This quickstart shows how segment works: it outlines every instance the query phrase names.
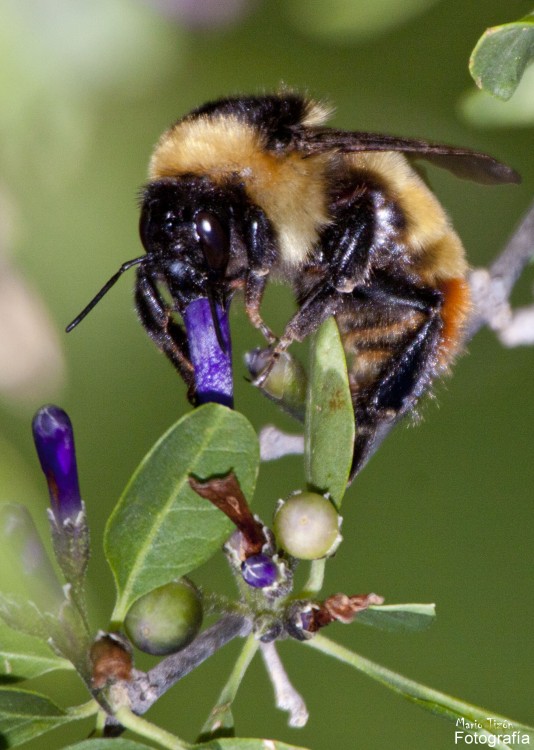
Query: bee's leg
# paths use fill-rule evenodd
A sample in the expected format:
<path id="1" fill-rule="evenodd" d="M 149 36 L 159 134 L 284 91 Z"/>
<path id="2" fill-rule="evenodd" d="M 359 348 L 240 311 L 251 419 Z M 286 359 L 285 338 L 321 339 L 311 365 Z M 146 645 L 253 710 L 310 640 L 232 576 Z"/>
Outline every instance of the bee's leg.
<path id="1" fill-rule="evenodd" d="M 263 320 L 260 313 L 260 307 L 268 277 L 267 272 L 262 275 L 254 271 L 250 271 L 247 277 L 245 288 L 245 310 L 250 321 L 255 328 L 259 329 L 269 344 L 273 344 L 276 340 L 276 336 Z"/>
<path id="2" fill-rule="evenodd" d="M 382 192 L 363 183 L 357 183 L 346 189 L 344 196 L 335 200 L 331 206 L 331 212 L 335 220 L 324 228 L 319 242 L 324 256 L 327 261 L 328 273 L 327 278 L 332 287 L 342 293 L 350 293 L 354 287 L 364 282 L 368 277 L 372 262 L 378 233 L 377 210 L 385 200 Z M 387 234 L 390 243 L 394 242 L 396 231 L 394 226 L 380 226 L 381 242 L 385 240 Z"/>
<path id="3" fill-rule="evenodd" d="M 294 341 L 302 341 L 311 334 L 328 318 L 336 314 L 343 300 L 344 295 L 327 285 L 316 287 L 304 300 L 296 314 L 291 318 L 278 342 L 271 348 L 271 359 L 255 381 L 255 385 L 261 385 L 268 376 L 277 359 L 290 345 Z"/>
<path id="4" fill-rule="evenodd" d="M 276 258 L 276 248 L 271 228 L 263 211 L 256 208 L 250 208 L 249 213 L 247 244 L 249 265 L 245 286 L 245 310 L 253 326 L 261 331 L 270 345 L 276 341 L 276 336 L 263 320 L 260 313 L 260 307 L 270 270 Z"/>
<path id="5" fill-rule="evenodd" d="M 351 479 L 361 470 L 393 426 L 405 414 L 413 408 L 422 394 L 427 391 L 440 369 L 439 354 L 443 328 L 442 310 L 443 296 L 439 290 L 393 283 L 389 287 L 385 284 L 367 292 L 360 304 L 354 299 L 360 323 L 351 323 L 351 315 L 342 313 L 339 320 L 345 347 L 351 363 L 349 375 L 357 428 Z"/>
<path id="6" fill-rule="evenodd" d="M 387 220 L 383 218 L 380 228 L 380 244 L 388 240 L 393 247 L 398 229 L 394 217 L 394 213 L 380 189 L 366 183 L 360 178 L 341 187 L 339 195 L 333 197 L 330 210 L 333 221 L 324 228 L 319 239 L 321 260 L 316 263 L 322 281 L 308 286 L 305 273 L 294 282 L 299 302 L 299 310 L 288 323 L 283 334 L 272 350 L 271 362 L 261 374 L 259 384 L 264 381 L 277 358 L 294 340 L 301 341 L 316 330 L 323 321 L 337 313 L 354 289 L 368 283 L 374 255 L 377 236 L 377 209 L 389 208 L 382 211 Z"/>
<path id="7" fill-rule="evenodd" d="M 294 341 L 301 341 L 316 329 L 326 319 L 335 314 L 345 299 L 356 288 L 367 283 L 373 258 L 374 247 L 373 243 L 376 238 L 376 210 L 385 200 L 381 190 L 357 181 L 344 187 L 339 195 L 333 199 L 330 210 L 334 220 L 323 229 L 319 241 L 322 259 L 318 266 L 323 281 L 306 289 L 305 274 L 295 282 L 300 309 L 289 322 L 281 338 L 273 349 L 273 360 Z M 381 242 L 387 234 L 392 243 L 397 230 L 392 221 L 391 226 L 381 227 Z"/>
<path id="8" fill-rule="evenodd" d="M 188 398 L 191 403 L 195 402 L 194 370 L 189 358 L 187 338 L 183 329 L 172 317 L 172 310 L 162 297 L 153 278 L 143 267 L 138 270 L 135 291 L 135 300 L 136 308 L 143 326 L 158 348 L 166 355 L 185 382 L 188 388 Z"/>
<path id="9" fill-rule="evenodd" d="M 298 311 L 287 324 L 283 334 L 273 351 L 279 354 L 285 350 L 294 341 L 302 341 L 313 332 L 328 318 L 336 314 L 343 300 L 344 295 L 338 292 L 327 284 L 317 288 L 302 302 Z"/>

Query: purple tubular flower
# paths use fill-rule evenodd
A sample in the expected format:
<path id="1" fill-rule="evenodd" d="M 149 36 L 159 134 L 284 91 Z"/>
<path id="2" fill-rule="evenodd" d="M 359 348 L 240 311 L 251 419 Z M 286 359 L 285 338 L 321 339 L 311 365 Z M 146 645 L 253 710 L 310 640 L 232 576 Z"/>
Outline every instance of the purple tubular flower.
<path id="1" fill-rule="evenodd" d="M 69 519 L 74 520 L 82 509 L 82 504 L 79 486 L 72 424 L 67 414 L 57 406 L 47 405 L 38 410 L 33 420 L 32 426 L 34 441 L 42 468 L 47 480 L 53 513 L 58 522 L 62 523 Z"/>
<path id="2" fill-rule="evenodd" d="M 228 311 L 223 309 L 219 304 L 213 303 L 213 314 L 217 314 L 217 322 L 213 321 L 212 306 L 207 298 L 199 298 L 188 304 L 183 316 L 188 339 L 191 361 L 193 365 L 198 404 L 213 402 L 233 408 L 233 387 L 231 345 L 228 316 Z"/>
<path id="3" fill-rule="evenodd" d="M 274 561 L 266 554 L 261 553 L 248 557 L 242 564 L 241 569 L 243 578 L 247 584 L 255 588 L 265 588 L 271 586 L 276 580 L 278 576 L 278 569 Z"/>

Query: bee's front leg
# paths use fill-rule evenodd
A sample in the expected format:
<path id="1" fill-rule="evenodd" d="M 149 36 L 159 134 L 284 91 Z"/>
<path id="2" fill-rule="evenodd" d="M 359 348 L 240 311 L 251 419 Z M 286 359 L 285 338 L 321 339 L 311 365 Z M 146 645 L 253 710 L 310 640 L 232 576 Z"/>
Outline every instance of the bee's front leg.
<path id="1" fill-rule="evenodd" d="M 163 352 L 173 365 L 185 382 L 188 388 L 188 400 L 194 404 L 196 395 L 194 377 L 194 369 L 189 357 L 189 350 L 185 330 L 173 319 L 172 310 L 162 297 L 157 286 L 156 280 L 147 270 L 143 268 L 138 270 L 135 292 L 135 302 L 141 323 L 158 348 Z"/>
<path id="2" fill-rule="evenodd" d="M 251 271 L 248 275 L 245 290 L 245 309 L 250 321 L 255 328 L 259 329 L 265 338 L 269 345 L 273 345 L 277 339 L 274 333 L 264 321 L 260 313 L 260 307 L 268 277 L 268 271 L 262 274 L 257 272 Z"/>
<path id="3" fill-rule="evenodd" d="M 256 206 L 250 206 L 248 210 L 248 223 L 246 241 L 249 267 L 245 284 L 245 306 L 246 312 L 253 326 L 260 330 L 269 344 L 273 345 L 277 338 L 261 317 L 260 310 L 261 303 L 269 275 L 277 256 L 276 244 L 274 238 L 272 228 L 264 212 Z"/>
<path id="4" fill-rule="evenodd" d="M 344 295 L 328 285 L 321 285 L 313 290 L 302 303 L 299 309 L 288 323 L 280 339 L 271 346 L 270 358 L 265 367 L 253 383 L 260 386 L 265 382 L 280 355 L 287 350 L 293 341 L 303 341 L 306 337 L 315 332 L 320 325 L 327 319 L 336 314 L 343 300 Z"/>

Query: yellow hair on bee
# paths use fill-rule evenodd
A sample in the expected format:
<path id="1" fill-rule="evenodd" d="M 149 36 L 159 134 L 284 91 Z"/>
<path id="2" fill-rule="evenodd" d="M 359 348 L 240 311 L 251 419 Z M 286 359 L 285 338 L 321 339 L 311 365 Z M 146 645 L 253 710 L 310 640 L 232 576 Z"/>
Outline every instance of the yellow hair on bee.
<path id="1" fill-rule="evenodd" d="M 352 166 L 369 174 L 373 180 L 382 186 L 388 196 L 399 208 L 406 221 L 402 239 L 411 255 L 414 270 L 425 284 L 438 287 L 443 295 L 443 306 L 442 310 L 443 330 L 438 355 L 439 366 L 446 370 L 460 347 L 461 333 L 470 309 L 470 298 L 469 287 L 464 278 L 467 270 L 464 248 L 441 205 L 421 178 L 402 154 L 395 152 L 359 153 L 348 158 Z M 360 366 L 366 374 L 370 366 L 365 360 Z"/>
<path id="2" fill-rule="evenodd" d="M 440 203 L 402 154 L 397 152 L 367 152 L 348 156 L 347 159 L 352 168 L 368 173 L 385 191 L 387 195 L 399 208 L 406 221 L 403 240 L 413 257 L 414 268 L 425 282 L 430 283 L 463 276 L 467 268 L 463 246 Z"/>
<path id="3" fill-rule="evenodd" d="M 277 233 L 280 247 L 281 265 L 296 266 L 305 261 L 317 239 L 320 228 L 329 222 L 326 206 L 326 182 L 325 171 L 329 156 L 323 155 L 305 158 L 295 152 L 279 154 L 266 149 L 261 133 L 257 129 L 233 116 L 213 115 L 179 122 L 163 134 L 153 153 L 149 168 L 149 176 L 151 180 L 188 174 L 206 175 L 217 184 L 236 178 L 243 183 L 250 199 L 266 212 Z"/>
<path id="4" fill-rule="evenodd" d="M 302 125 L 308 127 L 316 127 L 325 123 L 334 114 L 334 109 L 330 104 L 309 99 L 306 103 L 305 112 L 302 121 Z"/>
<path id="5" fill-rule="evenodd" d="M 423 248 L 423 251 L 417 261 L 416 268 L 422 279 L 427 283 L 433 284 L 464 276 L 468 268 L 463 246 L 459 237 L 452 228 L 448 226 L 448 230 L 439 239 Z"/>

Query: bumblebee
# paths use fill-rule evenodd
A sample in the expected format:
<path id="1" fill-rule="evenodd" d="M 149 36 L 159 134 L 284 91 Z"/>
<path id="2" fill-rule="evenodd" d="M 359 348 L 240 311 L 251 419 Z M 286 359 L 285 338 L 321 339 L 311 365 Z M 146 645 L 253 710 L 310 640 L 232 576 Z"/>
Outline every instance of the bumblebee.
<path id="1" fill-rule="evenodd" d="M 464 249 L 441 205 L 409 161 L 422 158 L 461 177 L 487 184 L 519 182 L 515 171 L 485 154 L 465 149 L 386 135 L 338 130 L 324 126 L 330 111 L 323 104 L 292 92 L 262 96 L 226 98 L 203 105 L 176 122 L 160 138 L 150 160 L 149 179 L 141 194 L 140 235 L 146 254 L 124 264 L 68 328 L 75 327 L 126 270 L 137 265 L 135 300 L 141 323 L 189 386 L 190 399 L 194 402 L 194 376 L 186 334 L 174 314 L 182 314 L 189 303 L 200 296 L 226 309 L 235 290 L 243 290 L 247 316 L 271 346 L 273 362 L 294 340 L 301 341 L 330 316 L 336 317 L 346 353 L 357 431 L 351 478 L 361 469 L 393 424 L 412 409 L 437 376 L 448 370 L 461 345 L 462 328 L 471 309 Z M 261 318 L 260 303 L 270 277 L 290 283 L 299 308 L 278 338 Z M 218 332 L 218 317 L 213 313 L 214 326 Z"/>

